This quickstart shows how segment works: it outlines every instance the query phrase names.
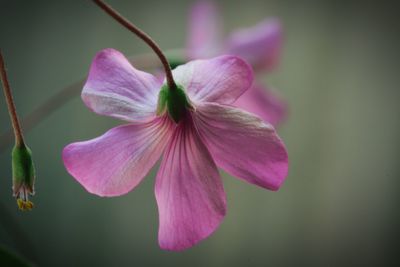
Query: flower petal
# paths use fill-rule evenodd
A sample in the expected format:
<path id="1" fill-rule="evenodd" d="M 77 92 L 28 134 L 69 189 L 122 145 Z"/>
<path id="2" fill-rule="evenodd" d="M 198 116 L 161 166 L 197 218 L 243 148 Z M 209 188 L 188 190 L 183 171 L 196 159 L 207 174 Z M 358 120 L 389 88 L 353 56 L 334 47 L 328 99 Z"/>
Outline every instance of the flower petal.
<path id="1" fill-rule="evenodd" d="M 240 30 L 232 34 L 228 40 L 227 43 L 226 53 L 236 55 L 241 57 L 250 63 L 255 69 L 260 68 L 270 70 L 276 66 L 279 60 L 282 43 L 282 30 L 280 22 L 274 18 L 269 20 L 266 20 L 251 28 Z"/>
<path id="2" fill-rule="evenodd" d="M 64 164 L 69 173 L 89 192 L 101 196 L 118 196 L 126 193 L 133 189 L 145 176 L 159 158 L 171 135 L 173 125 L 168 118 L 156 118 L 148 123 L 126 125 L 117 127 L 110 130 L 103 135 L 97 138 L 88 141 L 73 143 L 65 147 L 63 151 L 63 158 Z"/>
<path id="3" fill-rule="evenodd" d="M 196 103 L 199 102 L 216 102 L 224 104 L 228 104 L 232 103 L 251 86 L 253 79 L 253 75 L 252 68 L 246 62 L 239 58 L 234 56 L 222 56 L 207 60 L 196 60 L 180 66 L 173 70 L 173 75 L 177 83 L 181 85 L 187 90 L 190 99 Z"/>
<path id="4" fill-rule="evenodd" d="M 219 20 L 217 9 L 214 3 L 207 1 L 198 1 L 192 8 L 190 14 L 188 37 L 187 43 L 188 55 L 188 59 L 194 59 L 207 58 L 216 55 L 220 49 L 221 23 Z"/>
<path id="5" fill-rule="evenodd" d="M 161 83 L 157 78 L 150 74 L 138 70 L 133 67 L 122 53 L 113 49 L 104 49 L 98 53 L 92 63 L 87 81 L 82 92 L 82 98 L 84 102 L 90 109 L 99 114 L 118 118 L 129 121 L 142 121 L 147 119 L 155 113 L 156 109 L 158 93 L 161 87 Z"/>
<path id="6" fill-rule="evenodd" d="M 165 151 L 163 160 L 159 171 L 157 175 L 155 192 L 159 211 L 159 243 L 161 248 L 169 250 L 174 250 L 179 251 L 190 247 L 207 237 L 216 229 L 224 217 L 226 210 L 226 201 L 222 183 L 216 166 L 207 149 L 201 141 L 190 119 L 180 123 Z"/>
<path id="7" fill-rule="evenodd" d="M 233 106 L 243 109 L 258 116 L 267 122 L 275 126 L 277 125 L 285 119 L 287 112 L 287 104 L 277 97 L 273 92 L 266 88 L 260 85 L 254 85 L 237 99 Z"/>
<path id="8" fill-rule="evenodd" d="M 239 109 L 233 107 L 211 103 L 205 103 L 197 106 L 195 120 L 197 128 L 204 143 L 205 143 L 217 165 L 229 173 L 250 183 L 272 190 L 277 190 L 287 176 L 288 168 L 288 156 L 284 145 L 272 126 L 261 121 L 261 119 Z"/>

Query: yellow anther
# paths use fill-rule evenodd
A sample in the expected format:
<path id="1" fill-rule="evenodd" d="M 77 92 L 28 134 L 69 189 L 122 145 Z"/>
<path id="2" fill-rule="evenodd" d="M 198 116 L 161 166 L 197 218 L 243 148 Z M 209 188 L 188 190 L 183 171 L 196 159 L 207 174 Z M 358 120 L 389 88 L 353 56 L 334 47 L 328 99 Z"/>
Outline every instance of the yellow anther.
<path id="1" fill-rule="evenodd" d="M 17 204 L 20 210 L 23 210 L 23 200 L 18 198 L 17 200 Z"/>
<path id="2" fill-rule="evenodd" d="M 34 206 L 34 205 L 31 201 L 27 200 L 25 201 L 19 198 L 17 200 L 17 204 L 20 210 L 25 211 L 30 211 Z"/>
<path id="3" fill-rule="evenodd" d="M 33 202 L 29 201 L 28 202 L 27 200 L 26 205 L 27 210 L 31 210 L 34 206 Z"/>

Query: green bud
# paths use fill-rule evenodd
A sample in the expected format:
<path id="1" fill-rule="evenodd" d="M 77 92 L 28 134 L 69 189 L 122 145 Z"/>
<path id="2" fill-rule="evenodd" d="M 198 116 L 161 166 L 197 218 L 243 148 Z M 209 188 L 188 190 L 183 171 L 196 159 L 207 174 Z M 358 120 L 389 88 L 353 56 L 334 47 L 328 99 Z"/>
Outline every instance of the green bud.
<path id="1" fill-rule="evenodd" d="M 188 109 L 192 109 L 189 99 L 188 99 L 184 90 L 182 86 L 177 85 L 177 88 L 173 89 L 174 90 L 169 89 L 167 85 L 163 85 L 159 93 L 157 112 L 157 115 L 161 115 L 163 113 L 167 110 L 170 117 L 177 123 L 183 118 L 186 113 Z"/>
<path id="2" fill-rule="evenodd" d="M 12 161 L 13 183 L 13 193 L 17 200 L 18 207 L 22 210 L 29 210 L 33 208 L 33 203 L 29 200 L 29 196 L 34 194 L 35 171 L 32 157 L 32 153 L 30 149 L 24 144 L 20 145 L 15 145 L 12 152 Z"/>

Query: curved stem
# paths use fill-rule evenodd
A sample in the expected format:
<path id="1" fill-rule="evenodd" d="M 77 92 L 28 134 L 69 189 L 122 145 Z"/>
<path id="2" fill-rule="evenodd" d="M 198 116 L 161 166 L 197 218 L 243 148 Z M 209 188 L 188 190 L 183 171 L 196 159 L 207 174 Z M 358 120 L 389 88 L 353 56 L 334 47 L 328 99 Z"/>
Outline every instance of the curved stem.
<path id="1" fill-rule="evenodd" d="M 9 114 L 11 119 L 15 137 L 15 141 L 17 146 L 21 146 L 24 144 L 24 140 L 22 132 L 16 110 L 12 95 L 11 90 L 7 76 L 4 60 L 0 49 L 0 74 L 4 92 L 7 104 Z"/>
<path id="2" fill-rule="evenodd" d="M 110 6 L 101 0 L 92 0 L 96 4 L 108 14 L 126 28 L 142 39 L 145 43 L 149 45 L 159 58 L 164 68 L 166 76 L 168 87 L 173 91 L 176 87 L 175 81 L 173 79 L 172 72 L 168 61 L 166 57 L 154 40 L 144 32 L 125 18 Z"/>

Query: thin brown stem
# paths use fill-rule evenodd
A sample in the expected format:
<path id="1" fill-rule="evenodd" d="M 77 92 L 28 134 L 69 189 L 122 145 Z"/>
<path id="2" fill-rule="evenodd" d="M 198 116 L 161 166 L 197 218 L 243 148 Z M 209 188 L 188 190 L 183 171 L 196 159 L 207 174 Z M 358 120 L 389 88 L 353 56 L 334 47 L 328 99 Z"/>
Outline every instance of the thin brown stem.
<path id="1" fill-rule="evenodd" d="M 112 17 L 123 26 L 132 32 L 144 41 L 148 45 L 149 45 L 159 58 L 164 68 L 166 76 L 167 83 L 170 90 L 175 90 L 176 86 L 169 63 L 166 57 L 160 48 L 154 40 L 144 32 L 132 23 L 125 18 L 110 6 L 101 0 L 92 0 L 96 4 L 104 11 Z"/>
<path id="2" fill-rule="evenodd" d="M 4 60 L 0 49 L 0 74 L 6 101 L 7 103 L 8 110 L 12 124 L 14 132 L 16 145 L 20 146 L 24 144 L 24 140 L 22 132 L 16 110 L 12 95 L 11 90 L 7 76 Z"/>

